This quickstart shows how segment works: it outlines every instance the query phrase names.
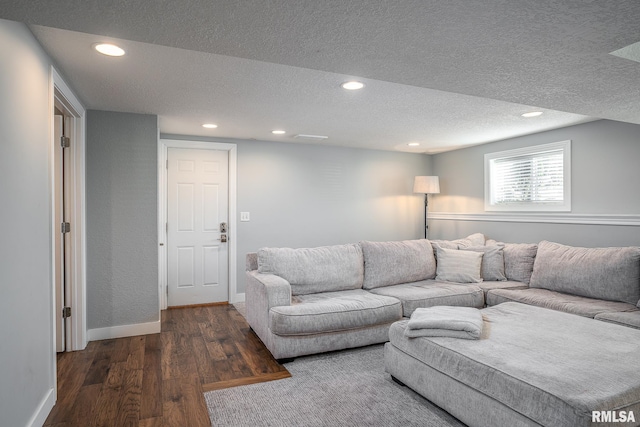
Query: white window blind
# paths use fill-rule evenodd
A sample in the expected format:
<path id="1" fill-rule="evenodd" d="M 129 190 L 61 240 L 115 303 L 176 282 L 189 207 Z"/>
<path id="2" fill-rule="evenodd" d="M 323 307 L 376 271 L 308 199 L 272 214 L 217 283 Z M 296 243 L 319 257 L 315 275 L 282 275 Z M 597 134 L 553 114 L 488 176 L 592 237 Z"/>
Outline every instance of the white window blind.
<path id="1" fill-rule="evenodd" d="M 522 211 L 570 211 L 570 141 L 563 142 L 495 153 L 485 154 L 485 210 Z"/>

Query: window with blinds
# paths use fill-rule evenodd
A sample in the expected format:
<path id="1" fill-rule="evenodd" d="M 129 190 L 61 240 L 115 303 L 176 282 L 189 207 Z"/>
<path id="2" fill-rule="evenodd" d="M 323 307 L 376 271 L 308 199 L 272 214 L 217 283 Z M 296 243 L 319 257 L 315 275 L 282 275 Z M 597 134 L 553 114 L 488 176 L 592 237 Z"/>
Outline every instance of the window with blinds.
<path id="1" fill-rule="evenodd" d="M 485 209 L 489 211 L 570 211 L 570 141 L 561 142 L 530 147 L 526 148 L 486 154 L 485 159 Z"/>

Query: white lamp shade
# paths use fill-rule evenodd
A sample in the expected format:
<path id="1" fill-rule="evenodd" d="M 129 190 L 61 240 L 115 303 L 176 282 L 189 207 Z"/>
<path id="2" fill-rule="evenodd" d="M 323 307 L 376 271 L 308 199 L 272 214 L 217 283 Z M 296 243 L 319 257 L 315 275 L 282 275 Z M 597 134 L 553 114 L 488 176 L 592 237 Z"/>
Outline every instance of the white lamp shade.
<path id="1" fill-rule="evenodd" d="M 440 194 L 439 177 L 437 176 L 416 176 L 414 182 L 413 193 L 429 194 Z"/>

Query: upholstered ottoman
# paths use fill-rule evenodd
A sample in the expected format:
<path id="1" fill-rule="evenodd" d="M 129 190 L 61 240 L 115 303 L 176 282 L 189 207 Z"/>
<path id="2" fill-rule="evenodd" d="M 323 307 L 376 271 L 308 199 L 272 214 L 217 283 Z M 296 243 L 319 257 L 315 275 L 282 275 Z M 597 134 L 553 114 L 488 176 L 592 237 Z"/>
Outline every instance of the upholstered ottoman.
<path id="1" fill-rule="evenodd" d="M 640 330 L 602 322 L 576 315 L 510 302 L 483 309 L 484 331 L 480 341 L 450 338 L 405 338 L 404 331 L 407 320 L 396 322 L 390 327 L 390 342 L 385 345 L 385 369 L 394 377 L 470 426 L 580 426 L 603 425 L 592 421 L 592 411 L 615 411 L 619 419 L 632 411 L 638 422 L 617 425 L 637 425 L 640 421 Z"/>

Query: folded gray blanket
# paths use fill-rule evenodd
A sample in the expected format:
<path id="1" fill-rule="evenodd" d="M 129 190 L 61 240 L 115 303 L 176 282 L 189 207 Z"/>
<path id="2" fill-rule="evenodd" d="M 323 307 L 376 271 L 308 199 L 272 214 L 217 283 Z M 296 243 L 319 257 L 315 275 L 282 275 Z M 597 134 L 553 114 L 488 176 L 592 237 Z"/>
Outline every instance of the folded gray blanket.
<path id="1" fill-rule="evenodd" d="M 405 330 L 405 336 L 410 338 L 421 337 L 448 337 L 470 339 L 479 339 L 482 333 L 483 325 L 483 321 L 481 313 L 477 308 L 467 307 L 437 306 L 426 308 L 418 308 L 413 312 Z"/>

